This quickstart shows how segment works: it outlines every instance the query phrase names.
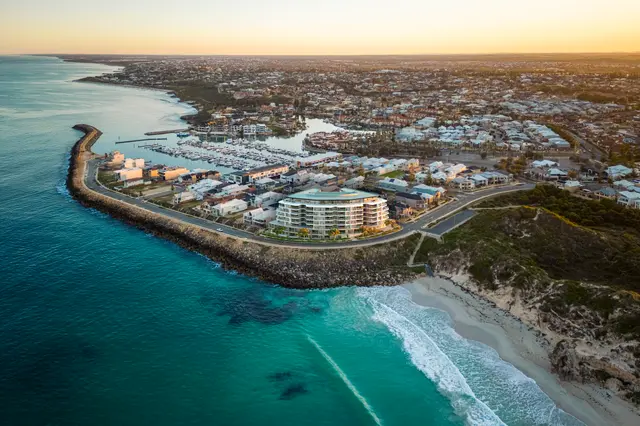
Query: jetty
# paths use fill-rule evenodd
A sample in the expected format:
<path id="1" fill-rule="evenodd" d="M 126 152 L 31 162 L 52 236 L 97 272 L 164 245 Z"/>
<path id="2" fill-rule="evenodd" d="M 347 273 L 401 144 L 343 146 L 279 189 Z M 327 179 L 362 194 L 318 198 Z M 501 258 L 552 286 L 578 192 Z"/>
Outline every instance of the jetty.
<path id="1" fill-rule="evenodd" d="M 116 141 L 115 144 L 120 144 L 138 142 L 149 141 L 166 140 L 169 138 L 142 138 L 144 139 L 140 139 L 121 141 Z"/>
<path id="2" fill-rule="evenodd" d="M 185 132 L 187 132 L 191 129 L 187 128 L 183 128 L 185 129 L 162 130 L 158 131 L 147 132 L 146 131 L 145 136 L 151 136 L 176 133 Z"/>

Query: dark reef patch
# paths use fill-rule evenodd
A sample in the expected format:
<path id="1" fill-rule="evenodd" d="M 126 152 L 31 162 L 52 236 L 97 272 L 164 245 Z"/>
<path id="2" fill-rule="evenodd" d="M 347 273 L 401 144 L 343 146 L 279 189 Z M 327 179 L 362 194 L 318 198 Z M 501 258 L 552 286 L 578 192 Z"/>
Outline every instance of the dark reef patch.
<path id="1" fill-rule="evenodd" d="M 309 392 L 306 386 L 302 383 L 297 383 L 289 386 L 282 392 L 279 398 L 281 400 L 290 400 L 296 397 L 300 396 Z"/>
<path id="2" fill-rule="evenodd" d="M 294 377 L 294 376 L 293 372 L 289 371 L 284 371 L 280 372 L 277 372 L 272 374 L 268 376 L 268 379 L 273 382 L 280 382 L 288 380 Z"/>

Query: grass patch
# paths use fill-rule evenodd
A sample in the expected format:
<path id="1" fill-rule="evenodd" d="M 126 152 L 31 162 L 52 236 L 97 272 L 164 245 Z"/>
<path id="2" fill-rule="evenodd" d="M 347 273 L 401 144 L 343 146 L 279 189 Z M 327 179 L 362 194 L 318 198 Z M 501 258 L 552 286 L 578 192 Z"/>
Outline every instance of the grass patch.
<path id="1" fill-rule="evenodd" d="M 381 175 L 383 177 L 400 179 L 400 178 L 404 177 L 405 173 L 405 172 L 401 170 L 398 170 L 394 171 Z"/>

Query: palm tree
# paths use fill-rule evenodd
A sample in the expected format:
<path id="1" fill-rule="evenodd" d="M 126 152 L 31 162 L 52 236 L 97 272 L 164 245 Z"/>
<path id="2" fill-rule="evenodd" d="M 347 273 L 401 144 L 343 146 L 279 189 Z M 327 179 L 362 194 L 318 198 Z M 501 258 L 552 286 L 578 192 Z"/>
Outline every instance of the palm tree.
<path id="1" fill-rule="evenodd" d="M 279 227 L 274 228 L 274 232 L 276 235 L 280 235 L 285 232 L 285 228 L 281 226 L 277 226 Z"/>
<path id="2" fill-rule="evenodd" d="M 310 232 L 309 229 L 305 228 L 301 228 L 298 232 L 298 236 L 299 236 L 302 238 L 308 238 Z"/>
<path id="3" fill-rule="evenodd" d="M 338 236 L 340 235 L 340 231 L 338 229 L 334 228 L 330 230 L 329 235 L 332 239 L 334 239 Z"/>

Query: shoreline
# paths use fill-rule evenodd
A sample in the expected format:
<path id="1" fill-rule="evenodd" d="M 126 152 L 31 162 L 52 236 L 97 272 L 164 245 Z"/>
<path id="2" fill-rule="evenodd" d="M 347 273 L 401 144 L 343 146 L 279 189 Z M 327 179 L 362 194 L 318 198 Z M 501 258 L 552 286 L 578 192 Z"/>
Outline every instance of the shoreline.
<path id="1" fill-rule="evenodd" d="M 100 130 L 85 124 L 80 124 L 73 127 L 86 134 L 74 144 L 71 151 L 67 180 L 67 187 L 72 197 L 86 207 L 94 208 L 112 217 L 158 237 L 171 241 L 184 248 L 201 254 L 221 264 L 224 269 L 236 271 L 272 283 L 291 288 L 312 289 L 348 286 L 392 286 L 401 284 L 417 275 L 406 265 L 406 261 L 414 249 L 419 237 L 412 234 L 400 239 L 364 246 L 348 247 L 332 250 L 314 248 L 304 249 L 266 245 L 219 233 L 142 208 L 92 190 L 85 183 L 88 161 L 95 157 L 90 148 L 101 135 Z"/>
<path id="2" fill-rule="evenodd" d="M 453 320 L 455 330 L 463 337 L 480 342 L 495 349 L 500 357 L 534 380 L 543 391 L 563 410 L 590 425 L 613 424 L 620 425 L 635 424 L 639 418 L 631 406 L 601 387 L 560 381 L 557 375 L 552 373 L 549 355 L 553 345 L 540 331 L 523 323 L 513 315 L 499 308 L 492 302 L 485 299 L 452 280 L 441 277 L 416 279 L 416 275 L 400 269 L 396 263 L 388 263 L 390 258 L 409 247 L 412 253 L 414 243 L 409 236 L 397 244 L 385 243 L 360 249 L 346 249 L 325 251 L 270 248 L 225 236 L 136 207 L 94 191 L 87 187 L 85 181 L 88 160 L 94 157 L 91 147 L 102 133 L 97 129 L 87 125 L 77 125 L 73 127 L 85 134 L 72 147 L 67 180 L 67 186 L 71 195 L 85 207 L 92 207 L 126 223 L 221 263 L 222 267 L 289 288 L 313 289 L 348 286 L 402 285 L 411 292 L 412 300 L 419 305 L 433 307 L 446 311 Z"/>
<path id="3" fill-rule="evenodd" d="M 549 354 L 553 348 L 548 339 L 538 330 L 525 324 L 516 317 L 494 305 L 493 303 L 462 287 L 453 280 L 444 276 L 419 278 L 402 286 L 411 293 L 412 301 L 421 306 L 436 308 L 447 312 L 452 320 L 455 331 L 464 338 L 482 343 L 494 349 L 504 361 L 508 362 L 536 382 L 545 394 L 561 409 L 577 418 L 588 425 L 625 425 L 636 424 L 640 419 L 632 406 L 604 388 L 593 385 L 561 381 L 557 375 L 551 371 Z"/>

